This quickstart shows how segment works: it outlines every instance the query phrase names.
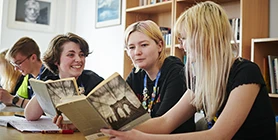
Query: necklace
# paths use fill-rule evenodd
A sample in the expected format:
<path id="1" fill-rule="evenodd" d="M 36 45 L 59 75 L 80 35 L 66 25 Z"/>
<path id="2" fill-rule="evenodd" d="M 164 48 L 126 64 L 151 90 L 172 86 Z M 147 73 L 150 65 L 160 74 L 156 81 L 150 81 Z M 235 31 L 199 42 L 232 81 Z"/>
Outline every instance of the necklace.
<path id="1" fill-rule="evenodd" d="M 158 93 L 157 91 L 158 87 L 158 81 L 160 77 L 161 73 L 160 71 L 159 71 L 156 77 L 155 84 L 153 88 L 153 93 L 151 95 L 151 99 L 149 96 L 149 92 L 147 88 L 147 74 L 145 74 L 144 81 L 143 97 L 143 101 L 142 104 L 145 109 L 147 109 L 148 113 L 150 113 L 152 109 L 152 108 L 155 103 L 154 101 Z"/>

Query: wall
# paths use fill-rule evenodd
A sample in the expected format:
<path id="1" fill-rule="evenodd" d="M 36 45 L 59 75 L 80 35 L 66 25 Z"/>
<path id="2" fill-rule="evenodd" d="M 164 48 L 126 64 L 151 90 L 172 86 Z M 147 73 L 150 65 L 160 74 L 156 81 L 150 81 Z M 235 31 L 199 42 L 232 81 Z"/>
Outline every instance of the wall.
<path id="1" fill-rule="evenodd" d="M 49 42 L 52 38 L 58 34 L 69 32 L 73 32 L 79 35 L 85 39 L 88 43 L 92 52 L 86 60 L 85 69 L 89 69 L 94 71 L 104 78 L 106 78 L 114 72 L 119 72 L 121 75 L 123 72 L 123 40 L 124 24 L 99 29 L 95 29 L 95 0 L 56 0 L 57 11 L 56 14 L 56 23 L 55 32 L 50 33 L 46 32 L 40 32 L 8 28 L 7 24 L 8 14 L 8 10 L 9 0 L 0 0 L 0 9 L 3 13 L 0 12 L 0 17 L 2 20 L 0 24 L 0 49 L 5 48 L 11 47 L 18 39 L 24 36 L 28 36 L 34 39 L 40 47 L 42 53 L 44 52 L 48 46 Z M 123 5 L 126 3 L 123 3 L 122 7 L 126 7 Z M 122 22 L 126 19 L 122 18 Z M 122 10 L 123 15 L 125 10 Z"/>
<path id="2" fill-rule="evenodd" d="M 95 8 L 96 4 L 95 0 L 57 0 L 57 7 L 59 7 L 57 12 L 56 27 L 56 31 L 53 33 L 47 33 L 12 29 L 7 27 L 8 5 L 9 0 L 0 0 L 0 49 L 4 47 L 11 47 L 20 37 L 25 36 L 29 36 L 35 39 L 41 48 L 41 50 L 43 53 L 46 49 L 50 40 L 57 34 L 69 32 L 69 31 L 74 32 L 86 39 L 89 44 L 90 50 L 94 52 L 87 58 L 86 63 L 86 69 L 90 69 L 94 71 L 105 78 L 106 78 L 114 72 L 119 72 L 121 75 L 123 72 L 123 38 L 125 15 L 124 17 L 125 4 L 125 0 L 122 0 L 122 24 L 120 25 L 103 28 L 95 29 Z M 278 0 L 270 0 L 270 37 L 278 37 L 278 31 L 277 27 L 278 23 L 278 19 L 275 13 L 278 13 Z"/>
<path id="3" fill-rule="evenodd" d="M 26 30 L 10 28 L 8 26 L 8 14 L 9 0 L 3 0 L 2 21 L 1 32 L 2 36 L 1 37 L 1 43 L 0 48 L 8 48 L 12 46 L 18 39 L 24 36 L 27 36 L 33 38 L 37 43 L 40 46 L 41 52 L 44 52 L 48 46 L 49 41 L 56 35 L 60 33 L 64 33 L 65 31 L 66 30 L 70 30 L 72 29 L 64 29 L 72 26 L 64 26 L 66 21 L 68 20 L 66 15 L 67 15 L 65 11 L 67 4 L 68 3 L 72 1 L 70 0 L 57 0 L 56 5 L 60 9 L 56 13 L 55 31 L 53 32 L 42 32 Z"/>
<path id="4" fill-rule="evenodd" d="M 117 72 L 122 75 L 123 71 L 123 42 L 124 24 L 125 19 L 123 15 L 125 10 L 122 10 L 122 18 L 121 25 L 107 27 L 101 28 L 96 29 L 95 27 L 96 1 L 94 0 L 77 0 L 76 23 L 76 33 L 83 36 L 86 39 L 90 46 L 90 49 L 93 53 L 89 55 L 87 59 L 86 68 L 94 70 L 97 73 L 105 78 L 111 75 L 112 73 Z M 125 7 L 125 2 L 123 2 L 121 7 Z"/>
<path id="5" fill-rule="evenodd" d="M 278 15 L 277 17 L 278 9 L 278 0 L 270 0 L 270 14 L 269 12 L 270 16 L 269 14 L 270 18 L 270 26 L 269 24 L 270 29 L 269 33 L 270 33 L 269 37 L 273 38 L 277 38 L 278 36 Z"/>

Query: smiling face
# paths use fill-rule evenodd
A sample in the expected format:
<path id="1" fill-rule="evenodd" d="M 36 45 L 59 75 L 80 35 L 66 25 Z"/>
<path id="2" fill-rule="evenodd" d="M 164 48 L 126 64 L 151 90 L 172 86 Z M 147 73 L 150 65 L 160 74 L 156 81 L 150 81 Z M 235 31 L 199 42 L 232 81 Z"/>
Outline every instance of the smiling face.
<path id="1" fill-rule="evenodd" d="M 157 43 L 149 37 L 142 33 L 137 31 L 131 33 L 128 40 L 127 45 L 127 49 L 129 56 L 131 59 L 134 65 L 135 65 L 138 67 L 147 71 L 152 69 L 153 67 L 157 66 L 159 54 L 160 53 L 162 49 L 162 45 Z"/>
<path id="2" fill-rule="evenodd" d="M 85 60 L 85 56 L 83 52 L 81 51 L 80 46 L 80 45 L 73 42 L 66 42 L 66 43 L 62 45 L 63 50 L 60 57 L 60 64 L 56 64 L 58 68 L 60 78 L 63 78 L 74 77 L 77 79 L 81 74 L 84 69 Z"/>

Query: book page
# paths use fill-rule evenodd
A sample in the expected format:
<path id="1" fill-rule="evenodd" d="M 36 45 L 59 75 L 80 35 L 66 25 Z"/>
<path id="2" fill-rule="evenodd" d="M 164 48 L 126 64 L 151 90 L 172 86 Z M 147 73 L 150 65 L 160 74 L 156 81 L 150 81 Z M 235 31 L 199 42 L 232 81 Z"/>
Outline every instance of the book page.
<path id="1" fill-rule="evenodd" d="M 54 130 L 52 131 L 58 130 L 62 130 L 58 128 L 56 124 L 53 123 L 51 118 L 44 116 L 42 116 L 39 120 L 35 121 L 28 121 L 24 118 L 13 116 L 0 116 L 0 122 L 2 121 L 6 121 L 12 126 L 16 129 L 22 132 L 40 132 L 50 130 Z"/>
<path id="2" fill-rule="evenodd" d="M 46 85 L 44 83 L 40 82 L 33 81 L 33 79 L 30 79 L 29 81 L 31 85 L 34 92 L 35 96 L 37 99 L 41 107 L 46 115 L 51 117 L 52 118 L 57 115 L 57 111 L 53 104 L 49 95 L 48 92 Z"/>
<path id="3" fill-rule="evenodd" d="M 138 122 L 133 124 L 127 125 L 135 120 L 139 117 L 145 114 L 147 114 L 147 115 L 144 116 L 149 116 L 144 108 L 142 107 L 141 103 L 138 99 L 133 91 L 125 81 L 119 74 L 114 74 L 106 80 L 102 83 L 101 82 L 101 86 L 96 87 L 88 96 L 87 98 L 91 103 L 98 111 L 105 120 L 110 124 L 112 128 L 118 130 L 124 126 L 125 126 L 124 129 L 129 129 L 129 128 L 134 126 L 134 124 L 138 124 Z M 145 119 L 139 119 L 140 123 L 150 117 L 146 117 L 148 118 L 142 117 Z"/>

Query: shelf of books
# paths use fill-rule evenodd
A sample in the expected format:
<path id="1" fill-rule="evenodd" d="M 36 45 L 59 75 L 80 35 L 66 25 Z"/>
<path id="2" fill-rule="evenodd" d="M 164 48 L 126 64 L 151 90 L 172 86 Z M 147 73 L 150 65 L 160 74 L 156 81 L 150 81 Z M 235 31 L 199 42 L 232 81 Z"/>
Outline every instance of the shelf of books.
<path id="1" fill-rule="evenodd" d="M 276 73 L 276 69 L 278 72 L 278 38 L 261 38 L 257 39 L 252 39 L 251 48 L 251 61 L 255 62 L 259 67 L 264 77 L 268 90 L 270 94 L 270 97 L 277 98 L 278 98 L 278 96 L 271 94 L 277 94 L 278 92 L 278 81 L 278 76 Z"/>
<path id="2" fill-rule="evenodd" d="M 236 42 L 240 49 L 240 54 L 243 58 L 250 59 L 251 55 L 251 38 L 263 38 L 268 37 L 269 18 L 268 14 L 269 10 L 269 0 L 211 0 L 219 4 L 224 8 L 227 13 L 231 23 L 233 29 Z M 144 20 L 152 20 L 158 24 L 161 28 L 165 28 L 172 29 L 178 17 L 187 9 L 196 4 L 196 0 L 126 0 L 126 8 L 125 13 L 126 19 L 125 24 L 125 28 L 129 25 L 137 21 Z M 173 55 L 179 58 L 184 61 L 185 52 L 177 47 L 178 45 L 178 41 L 172 31 L 168 32 L 167 40 L 165 40 L 169 43 L 167 46 L 167 51 L 168 55 Z M 133 66 L 128 56 L 125 51 L 124 56 L 124 70 L 123 76 L 125 79 L 130 72 Z M 198 0 L 198 2 L 205 1 L 207 0 Z"/>

